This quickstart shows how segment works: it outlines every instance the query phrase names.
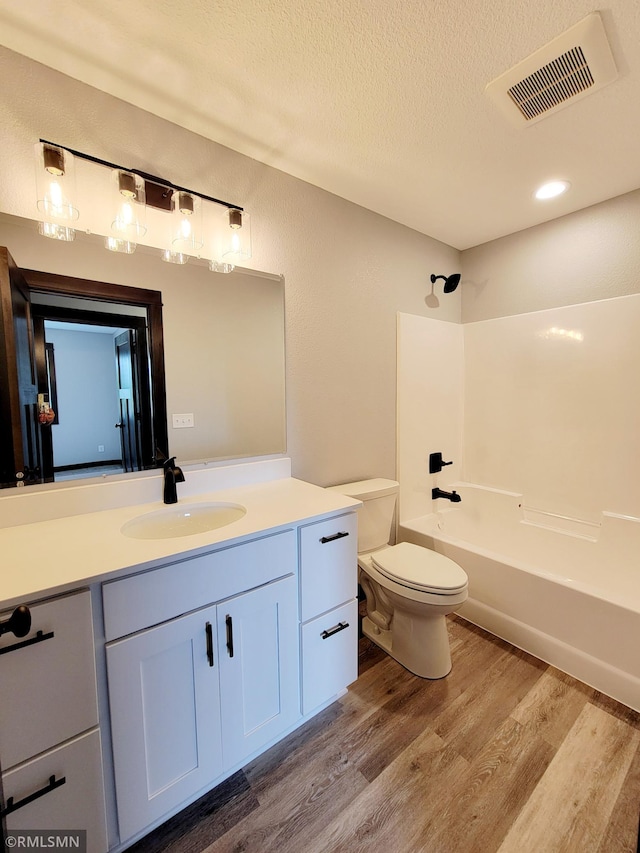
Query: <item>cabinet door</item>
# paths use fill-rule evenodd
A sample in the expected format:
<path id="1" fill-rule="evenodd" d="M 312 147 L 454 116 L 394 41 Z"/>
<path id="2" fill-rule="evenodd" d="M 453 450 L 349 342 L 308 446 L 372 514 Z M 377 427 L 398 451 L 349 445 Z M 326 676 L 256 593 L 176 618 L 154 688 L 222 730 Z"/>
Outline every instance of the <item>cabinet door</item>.
<path id="1" fill-rule="evenodd" d="M 220 672 L 222 705 L 223 753 L 225 768 L 232 767 L 277 737 L 299 718 L 299 648 L 297 632 L 297 582 L 293 575 L 218 604 L 218 635 L 220 652 Z"/>
<path id="2" fill-rule="evenodd" d="M 220 721 L 218 657 L 215 626 L 216 608 L 211 606 L 108 645 L 107 658 L 117 802 L 121 841 L 124 841 L 212 782 L 222 771 Z"/>

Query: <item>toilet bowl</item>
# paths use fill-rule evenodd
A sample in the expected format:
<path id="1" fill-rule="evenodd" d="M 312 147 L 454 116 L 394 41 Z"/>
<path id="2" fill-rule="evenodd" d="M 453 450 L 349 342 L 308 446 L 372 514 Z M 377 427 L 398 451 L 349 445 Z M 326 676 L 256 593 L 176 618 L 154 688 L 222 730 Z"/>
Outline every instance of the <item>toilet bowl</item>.
<path id="1" fill-rule="evenodd" d="M 423 678 L 436 679 L 446 676 L 451 671 L 451 657 L 445 616 L 456 610 L 468 597 L 468 578 L 463 569 L 452 560 L 432 550 L 409 543 L 390 544 L 399 483 L 381 478 L 333 487 L 337 491 L 361 500 L 363 504 L 358 514 L 358 553 L 359 581 L 365 595 L 367 615 L 363 618 L 362 629 L 364 635 L 413 673 Z"/>

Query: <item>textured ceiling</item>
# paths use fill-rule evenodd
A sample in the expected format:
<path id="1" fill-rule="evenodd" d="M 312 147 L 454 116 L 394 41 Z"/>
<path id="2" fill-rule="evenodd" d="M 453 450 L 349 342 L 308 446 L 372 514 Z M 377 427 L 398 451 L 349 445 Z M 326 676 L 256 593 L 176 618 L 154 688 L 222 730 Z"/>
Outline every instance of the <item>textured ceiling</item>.
<path id="1" fill-rule="evenodd" d="M 620 76 L 614 83 L 529 127 L 510 126 L 482 91 L 487 83 L 595 10 L 586 0 L 540 0 L 536 4 L 517 0 L 291 0 L 75 0 L 0 0 L 0 42 L 5 46 L 238 151 L 462 249 L 511 233 L 640 187 L 640 4 L 635 0 L 610 0 L 601 13 Z M 572 181 L 568 195 L 544 204 L 533 199 L 532 192 L 544 180 L 561 177 Z"/>

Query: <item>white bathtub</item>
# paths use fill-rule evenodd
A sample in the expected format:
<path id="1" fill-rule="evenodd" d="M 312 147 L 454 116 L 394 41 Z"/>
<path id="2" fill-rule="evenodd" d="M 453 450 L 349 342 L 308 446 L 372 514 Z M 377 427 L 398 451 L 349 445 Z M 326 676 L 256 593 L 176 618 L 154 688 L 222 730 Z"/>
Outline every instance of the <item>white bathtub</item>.
<path id="1" fill-rule="evenodd" d="M 448 504 L 434 514 L 399 523 L 399 539 L 430 547 L 459 563 L 469 575 L 469 599 L 459 612 L 463 617 L 640 712 L 640 519 L 605 513 L 598 519 L 583 521 L 526 508 L 520 495 L 462 483 L 454 485 L 463 498 L 461 504 Z"/>

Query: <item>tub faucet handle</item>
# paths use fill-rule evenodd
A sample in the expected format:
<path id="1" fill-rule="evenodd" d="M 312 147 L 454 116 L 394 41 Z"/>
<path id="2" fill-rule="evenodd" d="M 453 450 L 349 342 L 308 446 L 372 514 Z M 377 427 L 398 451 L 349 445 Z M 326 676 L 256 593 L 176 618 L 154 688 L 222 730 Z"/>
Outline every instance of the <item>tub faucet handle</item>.
<path id="1" fill-rule="evenodd" d="M 449 461 L 447 462 L 443 461 L 442 452 L 434 452 L 429 455 L 429 473 L 432 474 L 437 473 L 441 471 L 443 467 L 453 464 L 453 461 Z"/>

